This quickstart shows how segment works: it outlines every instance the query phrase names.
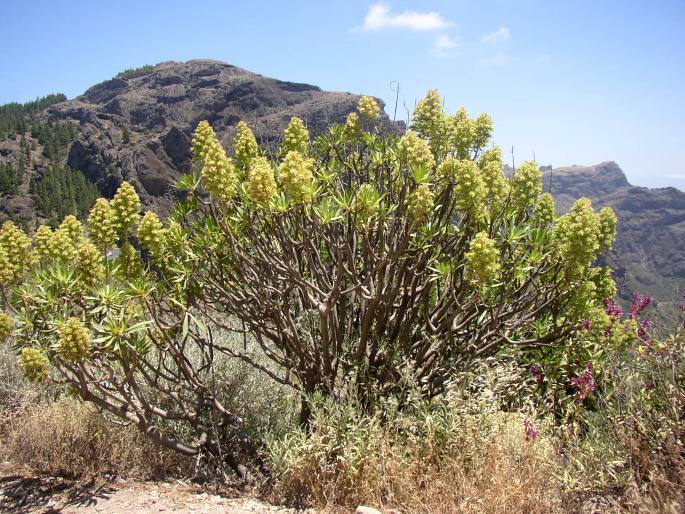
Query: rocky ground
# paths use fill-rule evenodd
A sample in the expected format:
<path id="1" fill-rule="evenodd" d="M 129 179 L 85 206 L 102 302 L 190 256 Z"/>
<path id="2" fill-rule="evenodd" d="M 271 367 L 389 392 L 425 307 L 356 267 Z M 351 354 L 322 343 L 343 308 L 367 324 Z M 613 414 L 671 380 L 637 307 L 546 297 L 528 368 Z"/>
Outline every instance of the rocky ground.
<path id="1" fill-rule="evenodd" d="M 79 481 L 61 477 L 37 477 L 25 469 L 15 467 L 5 462 L 0 467 L 0 513 L 29 513 L 53 514 L 58 513 L 119 514 L 130 513 L 227 513 L 243 514 L 252 513 L 288 513 L 303 512 L 290 508 L 271 505 L 255 497 L 229 490 L 214 495 L 204 491 L 199 485 L 177 480 L 158 482 L 134 482 L 117 479 L 109 481 L 99 480 Z M 305 512 L 312 514 L 317 511 L 311 510 Z"/>

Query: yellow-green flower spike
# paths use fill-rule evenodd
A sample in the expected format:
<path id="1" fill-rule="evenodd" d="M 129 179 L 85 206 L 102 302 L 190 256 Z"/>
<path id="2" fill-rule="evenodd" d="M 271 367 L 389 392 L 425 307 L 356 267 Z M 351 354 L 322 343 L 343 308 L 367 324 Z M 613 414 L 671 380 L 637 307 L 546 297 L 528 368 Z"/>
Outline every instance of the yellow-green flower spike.
<path id="1" fill-rule="evenodd" d="M 48 260 L 51 256 L 51 242 L 54 236 L 52 229 L 46 225 L 39 226 L 34 235 L 34 251 L 39 260 L 44 261 Z"/>
<path id="2" fill-rule="evenodd" d="M 487 144 L 491 137 L 493 128 L 493 122 L 491 117 L 487 114 L 483 113 L 476 118 L 472 123 L 473 135 L 473 147 L 476 149 L 484 148 Z"/>
<path id="3" fill-rule="evenodd" d="M 428 143 L 423 139 L 414 131 L 408 131 L 401 138 L 399 144 L 399 150 L 400 158 L 412 169 L 423 168 L 429 171 L 434 167 L 434 158 Z"/>
<path id="4" fill-rule="evenodd" d="M 74 245 L 78 245 L 83 238 L 83 228 L 81 223 L 74 215 L 69 215 L 65 217 L 60 226 L 59 229 L 65 231 L 70 239 Z"/>
<path id="5" fill-rule="evenodd" d="M 87 222 L 88 233 L 89 237 L 96 245 L 100 250 L 104 252 L 114 247 L 117 239 L 114 215 L 109 202 L 103 198 L 98 198 L 90 212 Z"/>
<path id="6" fill-rule="evenodd" d="M 519 212 L 525 212 L 531 207 L 535 205 L 542 190 L 542 173 L 537 164 L 533 161 L 526 161 L 517 169 L 514 176 L 512 188 L 513 200 L 516 205 Z"/>
<path id="7" fill-rule="evenodd" d="M 557 220 L 554 235 L 561 259 L 571 271 L 591 265 L 599 252 L 600 244 L 598 235 L 600 230 L 600 223 L 598 217 L 593 210 L 591 202 L 588 198 L 581 198 L 575 202 L 570 211 Z"/>
<path id="8" fill-rule="evenodd" d="M 548 192 L 541 195 L 535 208 L 535 216 L 541 225 L 546 226 L 552 223 L 556 218 L 557 214 L 553 196 Z"/>
<path id="9" fill-rule="evenodd" d="M 146 212 L 138 226 L 137 236 L 142 246 L 150 251 L 154 255 L 159 255 L 163 249 L 165 236 L 165 230 L 162 223 L 153 211 Z"/>
<path id="10" fill-rule="evenodd" d="M 375 121 L 379 116 L 380 112 L 380 108 L 377 102 L 373 97 L 367 96 L 362 96 L 358 103 L 358 110 L 361 116 L 371 122 Z"/>
<path id="11" fill-rule="evenodd" d="M 216 139 L 215 133 L 213 129 L 206 120 L 200 121 L 194 132 L 193 138 L 191 144 L 191 153 L 193 162 L 197 164 L 202 164 L 211 146 Z"/>
<path id="12" fill-rule="evenodd" d="M 489 202 L 490 209 L 493 214 L 499 211 L 502 207 L 508 194 L 509 183 L 504 175 L 501 164 L 493 159 L 484 166 L 480 168 L 486 192 L 486 196 Z"/>
<path id="13" fill-rule="evenodd" d="M 447 119 L 441 98 L 436 90 L 433 89 L 428 91 L 427 95 L 421 100 L 417 104 L 412 117 L 412 129 L 419 133 L 425 138 L 430 140 L 431 146 L 434 150 L 442 149 L 445 144 L 448 130 Z"/>
<path id="14" fill-rule="evenodd" d="M 234 148 L 236 163 L 241 169 L 245 169 L 248 166 L 252 159 L 258 155 L 258 145 L 252 131 L 245 122 L 240 121 L 237 126 L 237 130 L 234 142 Z"/>
<path id="15" fill-rule="evenodd" d="M 486 232 L 480 232 L 471 240 L 469 249 L 465 256 L 465 275 L 467 280 L 479 287 L 487 287 L 497 280 L 501 267 L 499 259 L 499 253 L 495 241 L 490 238 Z"/>
<path id="16" fill-rule="evenodd" d="M 300 154 L 305 155 L 308 153 L 309 139 L 309 133 L 303 121 L 298 117 L 293 117 L 284 132 L 283 151 L 286 154 L 291 151 L 299 152 Z"/>
<path id="17" fill-rule="evenodd" d="M 12 331 L 13 323 L 11 318 L 4 312 L 0 312 L 0 343 L 3 343 L 7 341 L 11 335 Z"/>
<path id="18" fill-rule="evenodd" d="M 67 360 L 73 362 L 77 362 L 89 357 L 91 352 L 91 340 L 89 331 L 79 319 L 72 317 L 62 323 L 59 329 L 59 339 L 58 343 L 59 353 Z"/>
<path id="19" fill-rule="evenodd" d="M 313 161 L 304 157 L 301 153 L 294 151 L 289 151 L 279 168 L 279 175 L 281 184 L 284 191 L 291 199 L 297 203 L 305 201 L 309 196 L 313 183 L 313 172 L 312 174 Z"/>
<path id="20" fill-rule="evenodd" d="M 230 158 L 226 155 L 225 151 L 218 141 L 214 140 L 210 146 L 206 154 L 201 171 L 204 187 L 210 194 L 213 198 L 227 203 L 231 201 L 237 189 L 237 176 L 234 164 Z"/>
<path id="21" fill-rule="evenodd" d="M 409 195 L 407 203 L 407 214 L 415 223 L 420 224 L 426 221 L 432 212 L 434 207 L 434 198 L 435 196 L 431 189 L 429 184 L 421 184 Z"/>
<path id="22" fill-rule="evenodd" d="M 484 151 L 481 155 L 478 162 L 479 167 L 483 169 L 491 163 L 495 163 L 501 170 L 503 165 L 502 158 L 502 151 L 500 147 L 496 146 Z"/>
<path id="23" fill-rule="evenodd" d="M 451 158 L 446 158 L 439 164 L 436 170 L 436 174 L 438 178 L 444 180 L 448 182 L 456 182 L 458 174 L 459 169 L 458 160 Z"/>
<path id="24" fill-rule="evenodd" d="M 450 146 L 457 157 L 463 159 L 468 157 L 473 146 L 475 129 L 473 122 L 469 117 L 467 112 L 464 108 L 460 108 L 454 115 L 448 118 L 448 125 Z"/>
<path id="25" fill-rule="evenodd" d="M 277 195 L 277 188 L 273 169 L 269 161 L 264 157 L 257 157 L 250 163 L 247 184 L 248 195 L 253 202 L 262 207 L 268 207 L 271 202 Z"/>
<path id="26" fill-rule="evenodd" d="M 598 215 L 600 227 L 599 240 L 601 251 L 606 251 L 611 249 L 616 235 L 617 219 L 616 215 L 611 207 L 605 207 L 600 210 Z"/>
<path id="27" fill-rule="evenodd" d="M 49 243 L 49 248 L 50 258 L 57 261 L 67 262 L 71 262 L 74 258 L 76 254 L 76 247 L 70 235 L 66 230 L 58 229 L 54 233 L 52 238 Z"/>
<path id="28" fill-rule="evenodd" d="M 102 254 L 92 242 L 85 240 L 80 243 L 76 250 L 76 268 L 83 283 L 89 287 L 95 285 L 104 277 L 105 271 Z"/>
<path id="29" fill-rule="evenodd" d="M 1 273 L 11 277 L 10 281 L 15 282 L 22 278 L 31 263 L 31 239 L 19 228 L 12 221 L 6 221 L 0 230 L 0 246 L 4 251 L 6 257 L 5 270 Z"/>
<path id="30" fill-rule="evenodd" d="M 355 112 L 348 114 L 346 121 L 344 130 L 345 136 L 351 139 L 358 139 L 361 135 L 363 131 L 361 121 L 358 114 Z"/>
<path id="31" fill-rule="evenodd" d="M 7 253 L 4 248 L 0 247 L 0 284 L 5 285 L 9 284 L 12 282 L 14 275 L 14 269 L 8 257 Z"/>
<path id="32" fill-rule="evenodd" d="M 38 383 L 43 381 L 48 377 L 49 371 L 49 360 L 43 351 L 37 348 L 22 348 L 19 358 L 19 363 L 26 378 L 32 383 Z"/>
<path id="33" fill-rule="evenodd" d="M 457 161 L 457 181 L 454 187 L 453 193 L 457 209 L 473 216 L 477 216 L 481 212 L 486 194 L 485 184 L 481 175 L 481 172 L 476 163 L 470 160 L 465 159 Z"/>
<path id="34" fill-rule="evenodd" d="M 111 202 L 111 206 L 113 213 L 114 224 L 118 233 L 125 235 L 129 234 L 138 220 L 141 207 L 141 203 L 138 195 L 132 185 L 128 181 L 123 181 Z"/>

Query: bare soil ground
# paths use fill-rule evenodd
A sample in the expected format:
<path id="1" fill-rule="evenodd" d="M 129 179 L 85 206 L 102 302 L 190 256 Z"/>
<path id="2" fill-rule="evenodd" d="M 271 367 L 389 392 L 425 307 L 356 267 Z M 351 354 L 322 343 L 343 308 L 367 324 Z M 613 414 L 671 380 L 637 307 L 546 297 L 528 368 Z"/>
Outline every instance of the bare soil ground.
<path id="1" fill-rule="evenodd" d="M 140 513 L 144 514 L 161 512 L 174 514 L 187 513 L 234 513 L 238 514 L 257 513 L 277 513 L 282 514 L 299 512 L 294 509 L 271 505 L 260 500 L 237 492 L 232 498 L 229 491 L 225 494 L 211 494 L 203 491 L 199 485 L 181 481 L 149 482 L 133 482 L 116 479 L 109 481 L 100 480 L 79 481 L 61 477 L 47 477 L 34 475 L 24 468 L 18 468 L 8 463 L 1 463 L 0 468 L 0 512 L 9 514 L 28 513 L 42 513 L 46 514 L 65 513 L 111 514 Z M 311 509 L 308 514 L 316 512 Z"/>

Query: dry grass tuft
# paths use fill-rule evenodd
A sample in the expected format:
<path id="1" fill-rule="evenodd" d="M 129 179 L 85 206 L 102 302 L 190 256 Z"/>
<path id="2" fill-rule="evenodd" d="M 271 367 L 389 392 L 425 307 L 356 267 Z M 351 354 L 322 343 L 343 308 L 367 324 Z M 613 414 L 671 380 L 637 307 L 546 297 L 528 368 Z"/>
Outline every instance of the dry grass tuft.
<path id="1" fill-rule="evenodd" d="M 38 473 L 53 474 L 69 477 L 86 477 L 112 475 L 130 478 L 160 478 L 170 474 L 183 474 L 188 472 L 192 464 L 189 460 L 158 446 L 134 427 L 115 425 L 92 406 L 67 397 L 62 397 L 53 403 L 28 405 L 11 414 L 4 422 L 1 440 L 0 459 L 28 466 Z"/>

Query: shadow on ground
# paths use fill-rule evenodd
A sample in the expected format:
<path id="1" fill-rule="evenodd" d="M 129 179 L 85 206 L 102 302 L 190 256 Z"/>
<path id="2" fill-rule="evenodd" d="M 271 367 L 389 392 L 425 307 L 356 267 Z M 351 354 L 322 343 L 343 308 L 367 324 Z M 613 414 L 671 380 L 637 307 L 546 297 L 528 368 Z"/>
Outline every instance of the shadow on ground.
<path id="1" fill-rule="evenodd" d="M 106 500 L 117 490 L 112 487 L 95 481 L 83 482 L 57 477 L 29 477 L 17 475 L 0 477 L 0 512 L 15 514 L 36 511 L 47 513 L 58 513 L 68 507 L 86 507 L 95 505 L 99 500 Z"/>

